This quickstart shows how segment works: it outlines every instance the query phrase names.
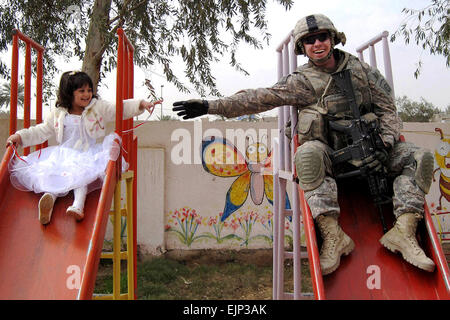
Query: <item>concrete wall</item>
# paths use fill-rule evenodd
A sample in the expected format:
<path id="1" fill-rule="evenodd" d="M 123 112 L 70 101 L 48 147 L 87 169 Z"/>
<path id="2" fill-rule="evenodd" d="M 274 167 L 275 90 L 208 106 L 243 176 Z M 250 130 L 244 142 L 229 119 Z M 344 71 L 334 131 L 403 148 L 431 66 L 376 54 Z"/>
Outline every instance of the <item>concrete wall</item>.
<path id="1" fill-rule="evenodd" d="M 277 136 L 276 122 L 213 122 L 196 120 L 183 122 L 177 121 L 151 122 L 140 127 L 135 131 L 138 138 L 140 168 L 162 167 L 165 183 L 151 182 L 144 177 L 144 169 L 139 172 L 139 187 L 147 183 L 142 189 L 160 193 L 162 197 L 154 204 L 146 205 L 146 211 L 138 213 L 144 220 L 138 225 L 149 230 L 139 234 L 144 238 L 160 240 L 145 240 L 147 244 L 140 249 L 147 253 L 154 253 L 170 249 L 231 248 L 263 248 L 271 246 L 272 236 L 271 222 L 272 206 L 265 194 L 261 204 L 255 204 L 250 194 L 242 206 L 223 222 L 219 221 L 224 210 L 227 193 L 239 176 L 222 177 L 214 175 L 206 171 L 202 164 L 201 144 L 203 139 L 209 136 L 226 136 L 241 154 L 245 154 L 246 147 L 253 142 L 261 142 L 269 148 L 272 136 Z M 153 158 L 144 159 L 140 154 L 148 148 L 158 148 L 164 154 L 157 159 Z M 159 218 L 156 225 L 149 219 L 156 216 L 164 217 L 163 221 Z M 151 164 L 164 159 L 163 165 Z M 140 206 L 144 208 L 144 199 L 140 198 Z M 246 188 L 256 188 L 249 183 Z M 249 135 L 249 140 L 243 139 L 245 135 Z M 162 200 L 164 206 L 158 206 Z"/>
<path id="2" fill-rule="evenodd" d="M 248 146 L 257 141 L 271 150 L 271 138 L 278 136 L 277 121 L 262 122 L 222 121 L 213 122 L 197 120 L 195 121 L 150 121 L 135 130 L 138 140 L 138 244 L 143 254 L 158 254 L 171 249 L 198 249 L 209 248 L 222 249 L 270 248 L 272 243 L 272 204 L 265 193 L 260 204 L 256 203 L 250 194 L 252 189 L 257 195 L 261 185 L 256 180 L 247 182 L 243 179 L 235 183 L 238 178 L 245 175 L 247 170 L 236 175 L 224 173 L 223 176 L 214 175 L 202 166 L 201 140 L 209 136 L 225 137 L 244 158 Z M 450 133 L 450 125 L 442 123 L 405 123 L 403 133 L 407 141 L 413 142 L 434 152 L 445 143 L 434 129 L 440 127 L 445 135 Z M 450 228 L 449 202 L 443 197 L 438 183 L 440 174 L 450 177 L 450 170 L 436 163 L 435 181 L 427 198 L 428 204 L 435 219 L 437 231 L 448 232 Z M 245 194 L 250 190 L 242 206 L 234 211 L 224 222 L 220 221 L 229 191 Z M 1 120 L 0 139 L 6 140 L 9 125 L 8 120 Z M 287 238 L 292 237 L 292 228 L 286 219 Z M 288 199 L 292 199 L 290 187 Z M 264 159 L 260 159 L 256 162 L 264 163 Z M 107 234 L 108 239 L 111 235 L 111 229 Z"/>

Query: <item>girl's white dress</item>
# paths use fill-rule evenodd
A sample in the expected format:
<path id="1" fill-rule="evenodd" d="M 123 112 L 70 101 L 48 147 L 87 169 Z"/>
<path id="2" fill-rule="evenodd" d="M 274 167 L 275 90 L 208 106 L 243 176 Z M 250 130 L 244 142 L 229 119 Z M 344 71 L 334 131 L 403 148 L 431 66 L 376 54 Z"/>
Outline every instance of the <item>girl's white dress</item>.
<path id="1" fill-rule="evenodd" d="M 23 161 L 17 157 L 12 158 L 9 165 L 11 184 L 20 190 L 38 193 L 49 192 L 59 197 L 64 196 L 71 190 L 88 185 L 88 193 L 102 187 L 106 167 L 109 160 L 116 160 L 120 152 L 120 146 L 114 139 L 121 139 L 114 133 L 106 136 L 101 144 L 88 135 L 79 115 L 68 114 L 64 120 L 63 142 L 56 146 L 51 146 L 22 157 Z M 121 169 L 126 170 L 128 165 L 124 160 Z"/>

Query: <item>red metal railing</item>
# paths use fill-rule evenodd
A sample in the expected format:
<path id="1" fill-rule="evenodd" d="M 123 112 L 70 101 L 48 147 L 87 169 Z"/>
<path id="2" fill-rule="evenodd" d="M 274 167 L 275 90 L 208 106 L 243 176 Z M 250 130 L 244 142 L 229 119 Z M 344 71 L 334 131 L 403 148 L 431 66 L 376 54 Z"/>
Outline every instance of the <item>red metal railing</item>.
<path id="1" fill-rule="evenodd" d="M 134 48 L 122 28 L 117 29 L 118 39 L 118 50 L 116 96 L 116 132 L 122 139 L 124 154 L 124 158 L 129 164 L 129 170 L 134 172 L 133 187 L 133 241 L 134 253 L 137 252 L 137 177 L 137 137 L 133 135 L 133 131 L 129 131 L 133 128 L 133 119 L 123 120 L 123 100 L 133 98 L 134 74 L 134 64 L 133 62 Z M 137 255 L 134 254 L 134 286 L 136 292 L 137 285 Z M 121 157 L 119 157 L 117 164 L 118 181 L 121 174 Z M 137 298 L 137 291 L 133 296 Z M 122 133 L 127 131 L 127 135 Z"/>
<path id="2" fill-rule="evenodd" d="M 25 72 L 24 95 L 24 128 L 30 127 L 31 99 L 31 80 L 32 70 L 31 55 L 31 49 L 35 49 L 37 52 L 36 83 L 36 123 L 42 123 L 42 95 L 43 73 L 43 53 L 45 48 L 33 40 L 16 29 L 13 29 L 13 49 L 12 56 L 11 79 L 10 110 L 10 135 L 15 133 L 17 130 L 17 114 L 18 92 L 18 80 L 19 58 L 19 39 L 25 43 Z M 37 150 L 48 145 L 46 141 L 44 144 L 36 146 Z M 24 148 L 24 155 L 28 155 L 30 152 L 30 148 Z"/>

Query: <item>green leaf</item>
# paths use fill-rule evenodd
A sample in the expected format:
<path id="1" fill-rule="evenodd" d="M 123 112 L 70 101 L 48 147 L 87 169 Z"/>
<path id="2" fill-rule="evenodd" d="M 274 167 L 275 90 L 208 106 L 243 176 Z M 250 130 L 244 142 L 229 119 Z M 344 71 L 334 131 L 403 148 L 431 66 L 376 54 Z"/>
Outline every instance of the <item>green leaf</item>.
<path id="1" fill-rule="evenodd" d="M 450 0 L 433 0 L 427 7 L 417 10 L 405 8 L 401 11 L 407 16 L 391 37 L 391 41 L 395 41 L 398 35 L 402 35 L 404 39 L 405 44 L 409 44 L 411 36 L 413 36 L 416 44 L 424 50 L 428 50 L 430 54 L 438 54 L 446 57 L 446 67 L 450 67 L 450 24 L 449 11 Z M 414 75 L 417 78 L 420 74 L 420 67 L 415 70 Z M 438 27 L 436 31 L 435 26 Z"/>
<path id="2" fill-rule="evenodd" d="M 263 48 L 262 41 L 269 42 L 270 35 L 267 30 L 266 11 L 266 0 L 252 1 L 169 1 L 163 0 L 141 1 L 90 1 L 74 0 L 44 1 L 11 0 L 2 2 L 0 9 L 0 52 L 6 51 L 11 42 L 11 29 L 17 28 L 45 47 L 44 60 L 44 90 L 47 98 L 55 94 L 53 81 L 58 71 L 55 61 L 77 57 L 83 61 L 83 68 L 93 79 L 95 84 L 103 78 L 106 73 L 116 68 L 117 28 L 122 27 L 135 48 L 134 61 L 136 65 L 145 68 L 156 65 L 162 68 L 167 81 L 172 82 L 180 91 L 187 92 L 192 91 L 180 79 L 186 77 L 200 95 L 220 95 L 211 68 L 212 63 L 226 58 L 237 71 L 246 73 L 235 56 L 240 43 L 247 43 L 257 49 Z M 185 66 L 185 74 L 176 74 L 172 68 L 174 58 L 179 55 L 183 58 Z M 293 0 L 275 0 L 288 11 L 292 6 Z M 9 73 L 4 62 L 0 60 L 0 74 L 7 78 Z M 252 36 L 259 30 L 260 37 Z M 230 37 L 223 36 L 226 32 Z"/>

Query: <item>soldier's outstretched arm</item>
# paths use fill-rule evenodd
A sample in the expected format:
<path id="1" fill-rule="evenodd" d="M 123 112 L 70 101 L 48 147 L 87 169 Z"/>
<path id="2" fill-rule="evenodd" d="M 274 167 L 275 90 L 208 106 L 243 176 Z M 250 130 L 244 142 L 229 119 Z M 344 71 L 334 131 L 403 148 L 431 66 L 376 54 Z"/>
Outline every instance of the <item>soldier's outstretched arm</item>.
<path id="1" fill-rule="evenodd" d="M 300 107 L 306 106 L 316 102 L 314 95 L 308 87 L 298 79 L 299 75 L 294 73 L 283 78 L 273 86 L 268 88 L 263 88 L 242 90 L 231 96 L 215 100 L 205 100 L 195 99 L 175 102 L 173 110 L 184 119 L 188 119 L 200 116 L 207 113 L 210 114 L 223 115 L 230 118 L 248 114 L 253 114 L 267 111 L 280 106 L 290 105 Z"/>

